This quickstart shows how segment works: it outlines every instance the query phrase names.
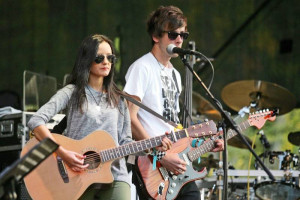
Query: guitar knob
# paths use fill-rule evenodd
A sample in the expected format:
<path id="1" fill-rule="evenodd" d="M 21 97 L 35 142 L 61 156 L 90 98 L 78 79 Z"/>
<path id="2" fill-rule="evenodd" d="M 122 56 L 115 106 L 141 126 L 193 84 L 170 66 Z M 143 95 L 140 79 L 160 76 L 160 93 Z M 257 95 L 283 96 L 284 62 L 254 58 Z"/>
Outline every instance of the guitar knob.
<path id="1" fill-rule="evenodd" d="M 169 194 L 173 194 L 174 191 L 171 189 L 169 189 L 168 192 Z"/>
<path id="2" fill-rule="evenodd" d="M 171 187 L 175 188 L 176 187 L 176 183 L 172 183 L 171 186 Z"/>
<path id="3" fill-rule="evenodd" d="M 173 180 L 176 180 L 177 178 L 176 174 L 175 176 L 174 174 L 172 177 Z"/>

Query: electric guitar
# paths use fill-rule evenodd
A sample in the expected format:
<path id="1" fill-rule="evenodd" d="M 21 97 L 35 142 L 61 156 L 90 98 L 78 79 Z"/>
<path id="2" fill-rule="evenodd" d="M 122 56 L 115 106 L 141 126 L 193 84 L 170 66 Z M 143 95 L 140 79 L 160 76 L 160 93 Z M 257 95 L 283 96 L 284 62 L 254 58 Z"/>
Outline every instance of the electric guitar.
<path id="1" fill-rule="evenodd" d="M 197 171 L 193 169 L 192 162 L 197 159 L 204 154 L 210 151 L 214 148 L 214 140 L 218 139 L 222 139 L 222 133 L 215 135 L 209 139 L 205 140 L 203 144 L 195 149 L 190 146 L 190 138 L 185 138 L 176 142 L 168 152 L 177 153 L 180 158 L 184 160 L 187 164 L 186 166 L 187 170 L 183 174 L 177 175 L 170 172 L 165 168 L 161 166 L 156 168 L 154 171 L 152 168 L 152 159 L 147 156 L 138 157 L 137 163 L 138 169 L 144 184 L 146 190 L 149 195 L 154 199 L 166 199 L 168 200 L 176 198 L 180 190 L 183 186 L 189 182 L 203 178 L 207 175 L 207 171 L 205 167 L 201 171 Z M 239 124 L 238 128 L 241 132 L 251 126 L 256 126 L 259 130 L 263 126 L 266 120 L 274 121 L 276 117 L 274 111 L 266 111 L 262 112 L 259 112 L 255 114 L 250 114 L 248 120 L 245 121 Z M 227 140 L 237 135 L 237 133 L 230 129 L 227 133 Z"/>
<path id="2" fill-rule="evenodd" d="M 96 131 L 79 140 L 74 140 L 59 134 L 52 134 L 58 144 L 69 150 L 85 155 L 84 164 L 89 164 L 88 168 L 82 172 L 75 172 L 68 167 L 61 158 L 54 153 L 46 159 L 24 178 L 26 187 L 31 197 L 35 200 L 63 200 L 68 199 L 72 200 L 78 199 L 89 186 L 95 183 L 102 184 L 109 184 L 113 182 L 113 177 L 111 171 L 111 165 L 114 160 L 161 145 L 163 137 L 167 137 L 172 141 L 187 137 L 200 137 L 215 134 L 218 132 L 214 121 L 203 123 L 166 135 L 159 136 L 152 138 L 129 143 L 127 144 L 116 147 L 114 139 L 105 131 Z M 33 138 L 25 145 L 20 155 L 24 155 L 37 144 L 40 142 L 37 139 Z M 28 160 L 31 164 L 35 160 Z"/>

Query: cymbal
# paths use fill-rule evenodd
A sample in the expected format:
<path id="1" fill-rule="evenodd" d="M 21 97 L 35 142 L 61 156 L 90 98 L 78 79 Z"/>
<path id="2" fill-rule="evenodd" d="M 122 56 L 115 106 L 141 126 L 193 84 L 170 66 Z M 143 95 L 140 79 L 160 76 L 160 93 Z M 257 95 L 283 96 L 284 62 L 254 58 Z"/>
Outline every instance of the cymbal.
<path id="1" fill-rule="evenodd" d="M 213 168 L 218 168 L 218 164 L 219 160 L 215 159 L 214 159 L 212 154 L 211 154 L 207 157 L 202 157 L 200 158 L 200 162 L 198 165 L 198 160 L 197 158 L 194 162 L 193 160 L 193 165 L 196 169 L 200 170 L 205 167 L 210 168 L 208 169 Z"/>
<path id="2" fill-rule="evenodd" d="M 228 145 L 239 148 L 246 149 L 248 148 L 244 142 L 243 141 L 237 134 L 236 136 L 231 138 L 231 139 L 228 140 Z M 249 137 L 243 134 L 244 137 L 250 145 L 251 146 L 252 146 L 252 142 Z M 255 144 L 254 147 L 255 149 Z"/>
<path id="3" fill-rule="evenodd" d="M 202 96 L 198 93 L 194 92 L 192 94 L 192 100 L 193 114 L 195 111 L 197 115 L 203 115 L 207 117 L 208 119 L 215 120 L 221 120 L 221 115 L 219 111 L 207 100 Z"/>
<path id="4" fill-rule="evenodd" d="M 288 141 L 294 145 L 299 146 L 300 146 L 300 131 L 298 132 L 293 132 L 289 133 L 288 137 Z"/>
<path id="5" fill-rule="evenodd" d="M 278 108 L 280 115 L 284 114 L 292 110 L 296 105 L 296 99 L 294 95 L 285 88 L 277 84 L 259 80 L 243 80 L 241 81 L 237 81 L 229 84 L 224 87 L 221 93 L 221 96 L 226 105 L 228 105 L 232 110 L 238 111 L 245 106 L 249 106 L 251 102 L 257 102 L 257 109 L 269 109 Z"/>

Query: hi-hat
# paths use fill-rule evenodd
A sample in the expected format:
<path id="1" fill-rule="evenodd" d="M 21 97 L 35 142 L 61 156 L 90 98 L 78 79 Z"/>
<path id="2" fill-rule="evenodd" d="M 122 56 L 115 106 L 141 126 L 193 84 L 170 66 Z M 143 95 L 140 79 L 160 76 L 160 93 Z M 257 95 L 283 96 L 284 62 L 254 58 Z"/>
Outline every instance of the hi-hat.
<path id="1" fill-rule="evenodd" d="M 288 137 L 288 141 L 293 144 L 297 146 L 300 146 L 300 132 L 293 132 L 289 133 Z"/>
<path id="2" fill-rule="evenodd" d="M 267 109 L 279 108 L 279 115 L 287 113 L 293 109 L 296 105 L 296 99 L 294 95 L 285 88 L 274 83 L 258 80 L 243 80 L 241 81 L 237 81 L 229 84 L 224 87 L 222 91 L 221 96 L 224 102 L 233 110 L 238 111 L 242 108 L 251 104 L 249 103 L 255 102 L 257 105 L 257 110 L 262 109 Z"/>
<path id="3" fill-rule="evenodd" d="M 207 117 L 208 119 L 215 120 L 221 120 L 221 115 L 219 111 L 207 100 L 202 96 L 198 93 L 194 92 L 192 94 L 192 102 L 193 112 L 197 112 L 195 114 L 199 115 L 203 115 Z"/>

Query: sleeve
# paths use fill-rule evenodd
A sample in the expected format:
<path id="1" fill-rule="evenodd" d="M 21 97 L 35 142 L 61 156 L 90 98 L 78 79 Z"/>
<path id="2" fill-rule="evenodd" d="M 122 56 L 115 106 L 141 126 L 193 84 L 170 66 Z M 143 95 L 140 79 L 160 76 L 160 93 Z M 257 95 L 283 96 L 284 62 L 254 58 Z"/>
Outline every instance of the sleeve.
<path id="1" fill-rule="evenodd" d="M 30 119 L 27 125 L 32 130 L 38 126 L 43 125 L 44 125 L 58 113 L 62 110 L 66 108 L 70 99 L 73 89 L 67 86 L 66 87 L 58 91 L 55 95 L 51 97 L 51 99 L 38 110 Z"/>
<path id="2" fill-rule="evenodd" d="M 151 75 L 150 71 L 147 66 L 143 64 L 140 62 L 136 62 L 131 65 L 125 77 L 126 81 L 126 84 L 124 88 L 124 91 L 129 94 L 132 95 L 139 97 L 141 101 L 143 99 L 149 84 L 149 78 Z"/>
<path id="3" fill-rule="evenodd" d="M 134 142 L 132 138 L 131 125 L 130 117 L 129 112 L 129 110 L 126 102 L 124 99 L 123 104 L 123 115 L 121 114 L 119 115 L 123 116 L 123 120 L 119 120 L 119 122 L 122 124 L 119 124 L 120 130 L 118 130 L 119 144 L 120 145 L 126 144 L 129 143 Z M 142 156 L 149 155 L 143 151 L 142 152 L 138 152 L 133 155 L 140 156 Z"/>
<path id="4" fill-rule="evenodd" d="M 131 124 L 129 112 L 128 106 L 125 105 L 125 100 L 121 100 L 121 108 L 122 113 L 119 114 L 119 118 L 122 118 L 118 120 L 118 135 L 119 145 L 122 145 L 133 141 L 132 139 Z"/>

